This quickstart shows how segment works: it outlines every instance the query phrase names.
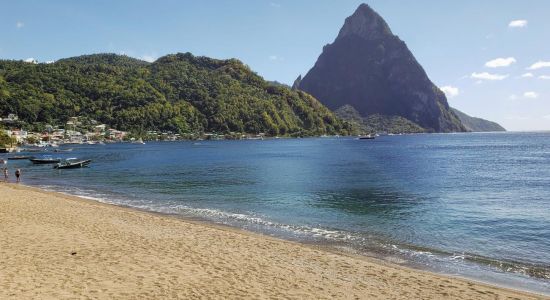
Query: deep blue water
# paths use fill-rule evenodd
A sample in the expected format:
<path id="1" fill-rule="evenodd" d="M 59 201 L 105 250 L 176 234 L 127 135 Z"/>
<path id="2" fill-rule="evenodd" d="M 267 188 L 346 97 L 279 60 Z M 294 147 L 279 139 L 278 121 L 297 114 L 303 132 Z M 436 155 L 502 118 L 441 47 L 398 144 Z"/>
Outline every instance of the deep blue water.
<path id="1" fill-rule="evenodd" d="M 57 156 L 87 158 L 94 160 L 90 168 L 74 170 L 54 170 L 49 166 L 34 166 L 26 161 L 9 161 L 12 171 L 17 166 L 23 168 L 23 183 L 29 184 L 118 204 L 212 221 L 289 239 L 312 243 L 320 243 L 346 250 L 372 255 L 398 263 L 505 285 L 550 293 L 550 133 L 487 133 L 483 134 L 441 134 L 381 137 L 374 140 L 360 140 L 349 138 L 281 139 L 258 141 L 217 141 L 149 143 L 145 145 L 123 144 L 74 146 L 74 151 Z"/>

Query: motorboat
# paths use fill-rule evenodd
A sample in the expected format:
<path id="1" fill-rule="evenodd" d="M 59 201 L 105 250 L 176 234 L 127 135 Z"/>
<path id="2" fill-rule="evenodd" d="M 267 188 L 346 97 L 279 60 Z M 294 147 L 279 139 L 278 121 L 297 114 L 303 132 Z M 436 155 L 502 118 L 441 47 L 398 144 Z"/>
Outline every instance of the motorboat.
<path id="1" fill-rule="evenodd" d="M 91 160 L 81 160 L 69 159 L 62 162 L 57 163 L 54 167 L 54 169 L 71 169 L 87 167 L 91 162 Z"/>
<path id="2" fill-rule="evenodd" d="M 61 159 L 59 158 L 54 158 L 50 156 L 43 156 L 45 157 L 37 158 L 29 158 L 30 161 L 34 164 L 53 164 L 61 162 Z"/>

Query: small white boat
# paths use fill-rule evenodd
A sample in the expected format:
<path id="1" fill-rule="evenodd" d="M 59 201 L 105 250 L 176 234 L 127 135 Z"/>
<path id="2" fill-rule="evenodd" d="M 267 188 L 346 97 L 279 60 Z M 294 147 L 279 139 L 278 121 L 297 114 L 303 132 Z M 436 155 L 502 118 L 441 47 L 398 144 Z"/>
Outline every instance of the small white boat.
<path id="1" fill-rule="evenodd" d="M 91 160 L 80 160 L 78 161 L 74 159 L 68 159 L 64 161 L 57 163 L 54 167 L 54 169 L 70 169 L 87 167 L 91 162 Z"/>

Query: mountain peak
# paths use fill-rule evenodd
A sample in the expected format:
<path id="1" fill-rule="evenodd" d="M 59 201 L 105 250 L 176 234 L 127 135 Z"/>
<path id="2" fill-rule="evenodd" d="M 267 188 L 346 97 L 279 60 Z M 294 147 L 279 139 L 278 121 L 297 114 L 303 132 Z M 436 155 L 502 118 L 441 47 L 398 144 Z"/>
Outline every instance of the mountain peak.
<path id="1" fill-rule="evenodd" d="M 390 117 L 397 116 L 404 118 L 422 127 L 429 132 L 441 132 L 462 131 L 466 130 L 456 115 L 450 110 L 445 95 L 432 83 L 427 74 L 403 41 L 393 34 L 388 25 L 379 14 L 366 4 L 362 4 L 345 22 L 336 40 L 331 44 L 326 45 L 314 66 L 303 78 L 299 84 L 300 89 L 314 96 L 332 110 L 347 104 L 351 105 L 364 117 L 375 115 L 382 115 Z"/>
<path id="2" fill-rule="evenodd" d="M 338 39 L 349 36 L 358 36 L 367 40 L 373 40 L 382 38 L 389 35 L 393 35 L 388 25 L 381 16 L 377 13 L 367 4 L 362 3 L 350 17 L 346 18 L 344 25 L 341 29 L 337 38 Z"/>

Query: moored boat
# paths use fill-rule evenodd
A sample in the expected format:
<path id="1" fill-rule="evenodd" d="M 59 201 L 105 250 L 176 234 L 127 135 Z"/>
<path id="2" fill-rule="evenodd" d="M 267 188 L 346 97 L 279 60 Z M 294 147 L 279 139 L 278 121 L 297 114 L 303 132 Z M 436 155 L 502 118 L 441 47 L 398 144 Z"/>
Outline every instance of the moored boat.
<path id="1" fill-rule="evenodd" d="M 30 159 L 35 157 L 30 156 L 26 156 L 22 155 L 24 156 L 13 156 L 6 158 L 9 160 L 25 160 Z"/>
<path id="2" fill-rule="evenodd" d="M 73 148 L 70 148 L 66 149 L 56 149 L 53 151 L 57 153 L 66 152 L 72 152 L 73 150 Z"/>
<path id="3" fill-rule="evenodd" d="M 62 162 L 57 163 L 54 167 L 56 169 L 70 169 L 87 167 L 91 162 L 91 160 L 76 160 L 70 159 Z"/>
<path id="4" fill-rule="evenodd" d="M 371 135 L 364 135 L 366 136 L 361 136 L 357 139 L 362 140 L 368 140 L 375 139 L 375 136 Z"/>
<path id="5" fill-rule="evenodd" d="M 57 158 L 50 157 L 44 156 L 45 157 L 37 158 L 30 158 L 29 160 L 34 164 L 52 164 L 61 162 L 61 159 Z"/>

